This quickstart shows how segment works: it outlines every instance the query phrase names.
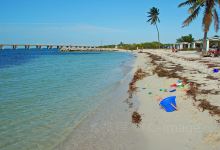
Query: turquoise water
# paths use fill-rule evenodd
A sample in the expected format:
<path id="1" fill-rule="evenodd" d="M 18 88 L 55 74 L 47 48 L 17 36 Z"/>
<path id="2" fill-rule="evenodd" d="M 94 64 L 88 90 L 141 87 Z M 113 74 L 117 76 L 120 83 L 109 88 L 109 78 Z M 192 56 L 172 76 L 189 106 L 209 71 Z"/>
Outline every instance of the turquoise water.
<path id="1" fill-rule="evenodd" d="M 100 53 L 96 52 L 80 53 L 81 52 L 71 53 L 61 53 L 56 50 L 4 50 L 0 52 L 0 150 L 11 150 L 18 149 L 22 150 L 33 149 L 52 149 L 65 139 L 77 126 L 81 121 L 98 107 L 102 103 L 107 100 L 106 98 L 113 93 L 115 88 L 131 69 L 131 65 L 134 58 L 132 54 L 115 52 L 104 52 Z"/>

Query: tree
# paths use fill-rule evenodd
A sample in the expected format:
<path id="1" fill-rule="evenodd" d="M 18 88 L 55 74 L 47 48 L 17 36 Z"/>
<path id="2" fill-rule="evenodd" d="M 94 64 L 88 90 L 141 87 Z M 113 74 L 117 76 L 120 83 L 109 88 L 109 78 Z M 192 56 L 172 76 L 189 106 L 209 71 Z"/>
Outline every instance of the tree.
<path id="1" fill-rule="evenodd" d="M 190 34 L 186 36 L 182 36 L 181 38 L 177 39 L 177 43 L 183 42 L 187 42 L 190 43 L 194 42 L 194 37 L 193 39 L 192 34 Z"/>
<path id="2" fill-rule="evenodd" d="M 150 25 L 155 25 L 157 30 L 158 36 L 158 43 L 160 43 L 160 38 L 159 30 L 157 24 L 158 23 L 160 22 L 159 16 L 160 12 L 159 14 L 159 9 L 155 7 L 152 7 L 148 13 L 150 15 L 146 16 L 149 18 L 147 22 L 150 22 L 152 24 Z M 159 50 L 160 48 L 160 44 L 159 45 Z"/>
<path id="3" fill-rule="evenodd" d="M 188 0 L 184 2 L 178 5 L 180 6 L 177 7 L 182 7 L 188 5 L 190 8 L 188 10 L 190 14 L 190 15 L 183 23 L 183 27 L 187 26 L 195 19 L 196 19 L 199 14 L 202 8 L 203 10 L 204 8 L 204 12 L 202 24 L 204 33 L 203 42 L 203 48 L 204 52 L 206 50 L 207 42 L 207 34 L 209 30 L 211 24 L 214 19 L 214 26 L 216 33 L 219 29 L 219 19 L 217 9 L 220 9 L 217 7 L 220 7 L 220 0 Z"/>

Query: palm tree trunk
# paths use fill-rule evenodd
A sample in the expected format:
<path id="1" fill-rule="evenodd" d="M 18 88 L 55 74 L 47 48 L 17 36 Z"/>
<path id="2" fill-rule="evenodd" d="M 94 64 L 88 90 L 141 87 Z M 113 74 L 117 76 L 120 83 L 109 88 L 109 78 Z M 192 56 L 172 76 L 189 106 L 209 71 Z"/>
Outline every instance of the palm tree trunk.
<path id="1" fill-rule="evenodd" d="M 157 25 L 156 23 L 156 27 L 158 34 L 158 38 L 159 48 L 160 50 L 160 37 L 159 30 Z"/>
<path id="2" fill-rule="evenodd" d="M 207 32 L 205 30 L 204 34 L 203 43 L 203 52 L 207 51 L 206 50 L 207 44 Z"/>

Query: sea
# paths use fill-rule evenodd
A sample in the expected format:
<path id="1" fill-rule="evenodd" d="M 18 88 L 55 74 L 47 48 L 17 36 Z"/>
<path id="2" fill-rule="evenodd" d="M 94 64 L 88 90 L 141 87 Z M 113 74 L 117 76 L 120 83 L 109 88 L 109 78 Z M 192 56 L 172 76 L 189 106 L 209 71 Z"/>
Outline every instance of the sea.
<path id="1" fill-rule="evenodd" d="M 18 49 L 14 50 L 8 49 L 0 50 L 0 150 L 41 150 L 64 149 L 74 149 L 73 146 L 67 146 L 73 143 L 79 148 L 89 141 L 82 140 L 85 138 L 79 131 L 87 131 L 93 121 L 93 126 L 101 122 L 103 118 L 107 119 L 103 112 L 107 114 L 114 114 L 112 121 L 121 119 L 117 117 L 117 111 L 122 108 L 118 106 L 123 105 L 127 95 L 128 83 L 132 76 L 131 72 L 135 58 L 134 54 L 122 52 L 61 52 L 56 49 L 49 50 L 47 49 Z M 123 107 L 126 114 L 126 107 Z M 93 116 L 102 116 L 97 118 Z M 93 134 L 88 135 L 93 137 Z M 79 143 L 84 141 L 85 143 Z"/>

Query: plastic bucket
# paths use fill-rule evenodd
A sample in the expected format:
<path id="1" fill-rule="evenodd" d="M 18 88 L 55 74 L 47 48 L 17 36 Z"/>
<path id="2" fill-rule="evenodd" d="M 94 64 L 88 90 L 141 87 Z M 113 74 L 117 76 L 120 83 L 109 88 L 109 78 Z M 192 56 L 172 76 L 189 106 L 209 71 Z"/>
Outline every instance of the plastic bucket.
<path id="1" fill-rule="evenodd" d="M 160 105 L 164 108 L 166 112 L 172 112 L 176 110 L 171 104 L 173 104 L 176 108 L 176 96 L 170 96 L 172 97 L 168 97 L 164 99 L 160 102 Z"/>

